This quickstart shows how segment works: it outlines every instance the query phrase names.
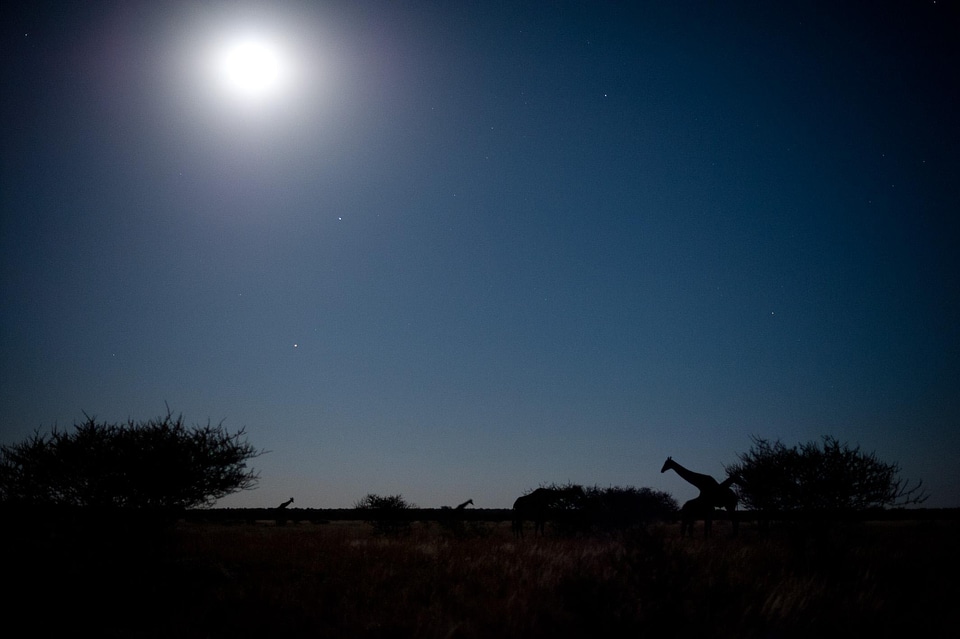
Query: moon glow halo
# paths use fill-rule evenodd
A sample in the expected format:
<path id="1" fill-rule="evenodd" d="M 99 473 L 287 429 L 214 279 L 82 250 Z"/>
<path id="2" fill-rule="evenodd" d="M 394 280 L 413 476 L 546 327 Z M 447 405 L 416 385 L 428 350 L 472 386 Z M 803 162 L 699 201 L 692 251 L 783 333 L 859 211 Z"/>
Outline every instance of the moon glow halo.
<path id="1" fill-rule="evenodd" d="M 293 61 L 280 43 L 267 37 L 253 34 L 244 34 L 225 39 L 217 48 L 214 59 L 214 72 L 218 84 L 228 97 L 244 104 L 253 105 L 275 100 L 291 89 L 294 72 L 294 65 Z"/>

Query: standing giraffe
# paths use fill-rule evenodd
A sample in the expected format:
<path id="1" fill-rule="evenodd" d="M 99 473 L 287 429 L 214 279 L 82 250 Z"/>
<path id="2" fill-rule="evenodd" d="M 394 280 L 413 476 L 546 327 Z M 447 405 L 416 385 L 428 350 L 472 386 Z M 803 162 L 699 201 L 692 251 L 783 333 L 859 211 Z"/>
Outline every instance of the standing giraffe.
<path id="1" fill-rule="evenodd" d="M 534 520 L 534 536 L 538 533 L 543 537 L 547 515 L 565 500 L 570 500 L 585 496 L 581 486 L 570 486 L 565 488 L 539 488 L 528 494 L 518 497 L 513 506 L 513 516 L 512 529 L 515 537 L 523 537 L 523 524 L 526 519 Z"/>
<path id="2" fill-rule="evenodd" d="M 668 457 L 661 468 L 661 473 L 671 469 L 686 481 L 699 489 L 700 493 L 697 497 L 685 503 L 681 508 L 681 537 L 689 532 L 692 536 L 694 522 L 698 519 L 704 519 L 704 537 L 710 537 L 715 508 L 725 508 L 728 512 L 732 523 L 733 535 L 737 534 L 739 524 L 736 514 L 738 498 L 730 487 L 734 482 L 734 478 L 730 477 L 721 483 L 711 476 L 691 471 L 674 461 L 672 457 Z"/>
<path id="3" fill-rule="evenodd" d="M 688 532 L 692 538 L 693 532 L 694 522 L 699 519 L 704 520 L 704 534 L 707 538 L 712 527 L 713 505 L 705 498 L 700 496 L 684 503 L 680 510 L 681 520 L 681 537 L 687 536 Z"/>
<path id="4" fill-rule="evenodd" d="M 291 497 L 285 502 L 276 507 L 277 514 L 276 521 L 276 525 L 283 526 L 287 524 L 287 519 L 281 515 L 282 511 L 286 510 L 289 505 L 295 500 Z"/>
<path id="5" fill-rule="evenodd" d="M 464 517 L 463 512 L 467 506 L 473 504 L 473 500 L 469 499 L 455 507 L 446 506 L 442 506 L 440 510 L 445 511 L 444 515 L 438 518 L 438 521 L 441 526 L 449 531 L 455 536 L 459 537 L 464 536 L 467 532 L 464 523 Z"/>

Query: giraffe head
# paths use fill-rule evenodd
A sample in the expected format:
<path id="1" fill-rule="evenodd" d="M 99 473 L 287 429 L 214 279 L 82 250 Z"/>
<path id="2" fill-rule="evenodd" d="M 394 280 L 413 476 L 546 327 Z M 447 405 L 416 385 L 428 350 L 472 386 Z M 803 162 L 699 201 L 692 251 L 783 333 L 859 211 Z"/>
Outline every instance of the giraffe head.
<path id="1" fill-rule="evenodd" d="M 673 462 L 672 457 L 668 456 L 662 467 L 660 472 L 663 473 L 667 471 L 671 467 Z"/>

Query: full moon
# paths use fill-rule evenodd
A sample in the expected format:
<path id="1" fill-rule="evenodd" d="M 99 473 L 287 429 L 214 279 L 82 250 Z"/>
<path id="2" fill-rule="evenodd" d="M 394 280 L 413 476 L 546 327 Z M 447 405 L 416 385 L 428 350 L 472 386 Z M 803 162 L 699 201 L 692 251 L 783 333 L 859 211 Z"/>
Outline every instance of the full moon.
<path id="1" fill-rule="evenodd" d="M 282 63 L 275 49 L 267 43 L 257 40 L 249 39 L 239 41 L 225 50 L 222 61 L 222 69 L 224 80 L 229 88 L 242 95 L 255 96 L 270 92 L 275 88 L 282 74 Z"/>
<path id="2" fill-rule="evenodd" d="M 281 42 L 263 35 L 253 34 L 240 34 L 226 38 L 217 46 L 213 62 L 214 73 L 216 81 L 228 96 L 243 103 L 254 104 L 275 100 L 291 89 L 295 64 Z"/>
<path id="3" fill-rule="evenodd" d="M 201 15 L 186 15 L 182 22 L 170 27 L 169 45 L 163 57 L 165 84 L 162 90 L 171 103 L 205 134 L 220 136 L 217 141 L 246 144 L 253 141 L 279 140 L 287 135 L 301 136 L 306 125 L 312 126 L 334 112 L 331 88 L 339 75 L 338 52 L 328 44 L 336 41 L 334 32 L 313 13 L 276 8 L 208 9 L 206 3 L 197 3 Z"/>

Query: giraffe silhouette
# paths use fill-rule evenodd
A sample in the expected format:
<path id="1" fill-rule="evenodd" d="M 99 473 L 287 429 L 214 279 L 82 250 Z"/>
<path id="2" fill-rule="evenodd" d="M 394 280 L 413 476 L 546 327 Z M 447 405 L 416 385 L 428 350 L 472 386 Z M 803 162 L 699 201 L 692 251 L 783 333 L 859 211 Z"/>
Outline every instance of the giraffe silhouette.
<path id="1" fill-rule="evenodd" d="M 287 501 L 282 503 L 276 507 L 277 515 L 275 525 L 282 526 L 286 525 L 287 521 L 286 517 L 282 516 L 282 512 L 286 510 L 289 505 L 294 502 L 294 498 L 290 497 Z"/>
<path id="2" fill-rule="evenodd" d="M 473 505 L 473 499 L 469 499 L 455 507 L 445 506 L 441 506 L 441 510 L 446 513 L 437 519 L 440 526 L 451 533 L 455 536 L 460 537 L 464 536 L 469 532 L 464 522 L 464 516 L 462 513 L 468 505 Z"/>
<path id="3" fill-rule="evenodd" d="M 534 521 L 534 537 L 539 533 L 543 537 L 547 517 L 550 511 L 558 506 L 565 500 L 574 500 L 585 495 L 581 486 L 570 486 L 563 488 L 538 488 L 528 494 L 518 497 L 513 506 L 513 514 L 512 529 L 515 537 L 523 537 L 523 522 L 528 519 Z"/>
<path id="4" fill-rule="evenodd" d="M 694 522 L 699 519 L 704 520 L 704 536 L 709 537 L 712 531 L 712 523 L 716 508 L 723 508 L 728 511 L 732 524 L 732 534 L 737 535 L 739 523 L 736 514 L 738 497 L 730 487 L 736 480 L 732 477 L 728 478 L 721 483 L 712 476 L 692 471 L 684 467 L 668 456 L 661 469 L 661 474 L 672 469 L 683 479 L 698 488 L 700 493 L 697 497 L 686 502 L 681 508 L 681 536 L 685 536 L 688 532 L 692 537 Z"/>

